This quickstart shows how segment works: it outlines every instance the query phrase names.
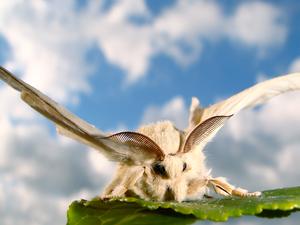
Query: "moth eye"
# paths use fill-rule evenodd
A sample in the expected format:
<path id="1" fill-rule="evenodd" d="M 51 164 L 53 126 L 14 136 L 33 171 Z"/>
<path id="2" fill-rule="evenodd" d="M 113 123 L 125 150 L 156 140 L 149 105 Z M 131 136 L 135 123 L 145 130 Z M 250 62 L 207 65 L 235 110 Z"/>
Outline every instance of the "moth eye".
<path id="1" fill-rule="evenodd" d="M 184 172 L 185 171 L 187 167 L 187 163 L 185 162 L 183 163 L 183 167 L 182 171 Z"/>
<path id="2" fill-rule="evenodd" d="M 159 163 L 155 163 L 152 167 L 154 172 L 159 175 L 164 176 L 162 177 L 167 177 L 167 173 L 165 169 L 164 165 L 163 165 Z"/>

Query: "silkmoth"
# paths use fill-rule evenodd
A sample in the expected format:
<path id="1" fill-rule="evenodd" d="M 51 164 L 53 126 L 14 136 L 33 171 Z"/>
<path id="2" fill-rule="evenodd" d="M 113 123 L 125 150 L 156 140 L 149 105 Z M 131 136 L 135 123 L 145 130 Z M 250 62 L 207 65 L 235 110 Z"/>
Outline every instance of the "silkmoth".
<path id="1" fill-rule="evenodd" d="M 194 97 L 190 106 L 189 125 L 185 130 L 178 130 L 169 120 L 146 125 L 141 127 L 136 131 L 128 131 L 111 134 L 106 134 L 71 113 L 38 90 L 21 80 L 5 69 L 0 66 L 0 78 L 12 87 L 21 93 L 22 100 L 56 124 L 57 130 L 60 134 L 67 136 L 92 147 L 100 152 L 109 159 L 118 163 L 118 169 L 112 181 L 105 189 L 101 196 L 105 198 L 131 196 L 149 200 L 166 201 L 170 200 L 179 202 L 190 199 L 200 199 L 208 195 L 208 191 L 211 190 L 222 196 L 238 196 L 242 197 L 253 196 L 259 196 L 261 192 L 249 192 L 243 188 L 238 188 L 228 183 L 224 177 L 212 177 L 205 163 L 205 156 L 203 150 L 206 145 L 226 122 L 231 117 L 242 109 L 262 103 L 274 96 L 286 92 L 300 89 L 300 73 L 296 73 L 271 79 L 255 85 L 227 99 L 205 108 L 200 107 L 198 99 Z"/>

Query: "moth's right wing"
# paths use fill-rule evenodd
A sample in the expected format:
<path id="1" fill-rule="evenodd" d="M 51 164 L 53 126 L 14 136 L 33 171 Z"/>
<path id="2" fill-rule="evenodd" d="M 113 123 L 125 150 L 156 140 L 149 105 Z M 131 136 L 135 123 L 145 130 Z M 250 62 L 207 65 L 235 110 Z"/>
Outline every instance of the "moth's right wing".
<path id="1" fill-rule="evenodd" d="M 149 151 L 149 146 L 145 145 L 137 146 L 131 142 L 119 140 L 115 138 L 109 138 L 102 132 L 73 114 L 41 92 L 18 78 L 2 67 L 0 67 L 0 78 L 12 87 L 21 93 L 21 98 L 34 109 L 55 123 L 60 134 L 67 136 L 90 146 L 98 150 L 102 153 L 109 159 L 113 161 L 135 164 L 142 164 L 146 160 L 153 161 L 159 159 L 162 155 L 156 151 Z"/>

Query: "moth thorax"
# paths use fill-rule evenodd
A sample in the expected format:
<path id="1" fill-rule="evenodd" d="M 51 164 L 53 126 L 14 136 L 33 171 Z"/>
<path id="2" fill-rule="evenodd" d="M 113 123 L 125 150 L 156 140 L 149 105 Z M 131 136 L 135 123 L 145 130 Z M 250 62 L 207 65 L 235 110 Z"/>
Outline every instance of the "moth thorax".
<path id="1" fill-rule="evenodd" d="M 171 154 L 175 154 L 177 151 L 180 145 L 180 139 L 181 139 L 180 135 L 180 131 L 176 129 L 174 125 L 169 121 L 162 121 L 155 123 L 146 125 L 139 128 L 138 132 L 139 132 L 147 136 L 157 143 L 159 147 L 163 150 L 166 155 Z"/>

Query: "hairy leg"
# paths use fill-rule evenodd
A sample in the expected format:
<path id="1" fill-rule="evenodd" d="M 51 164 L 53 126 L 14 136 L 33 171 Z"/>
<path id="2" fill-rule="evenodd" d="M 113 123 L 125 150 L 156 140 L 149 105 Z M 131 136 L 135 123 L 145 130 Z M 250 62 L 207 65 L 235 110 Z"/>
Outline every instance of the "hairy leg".
<path id="1" fill-rule="evenodd" d="M 248 197 L 254 196 L 256 197 L 261 195 L 261 192 L 249 192 L 246 190 L 241 188 L 237 188 L 234 186 L 228 183 L 225 178 L 221 177 L 216 177 L 218 178 L 210 178 L 208 181 L 208 186 L 212 188 L 218 194 L 225 196 L 229 196 Z"/>
<path id="2" fill-rule="evenodd" d="M 115 176 L 113 180 L 105 189 L 101 197 L 104 198 L 119 197 L 123 197 L 128 190 L 132 187 L 134 186 L 138 179 L 142 176 L 143 172 L 143 168 L 139 166 L 132 166 L 120 165 Z"/>
<path id="3" fill-rule="evenodd" d="M 189 181 L 187 187 L 187 197 L 190 198 L 195 198 L 195 197 L 204 195 L 207 190 L 208 180 L 206 179 L 193 179 Z"/>

